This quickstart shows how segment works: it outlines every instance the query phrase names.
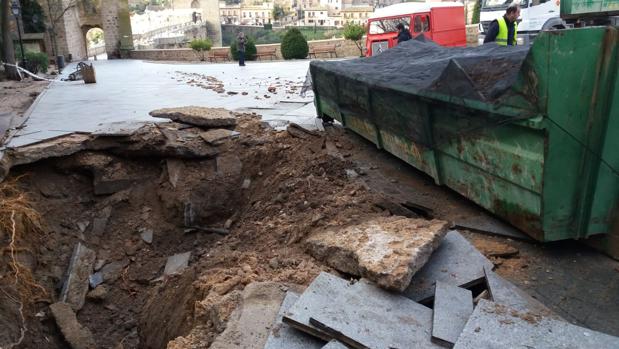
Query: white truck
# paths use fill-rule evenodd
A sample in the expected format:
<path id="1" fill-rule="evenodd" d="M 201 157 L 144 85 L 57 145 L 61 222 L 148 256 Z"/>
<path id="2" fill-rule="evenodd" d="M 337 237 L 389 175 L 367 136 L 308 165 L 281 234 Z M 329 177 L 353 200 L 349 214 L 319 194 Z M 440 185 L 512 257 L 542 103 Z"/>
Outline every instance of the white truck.
<path id="1" fill-rule="evenodd" d="M 560 17 L 560 0 L 482 0 L 481 6 L 479 30 L 481 35 L 485 36 L 491 22 L 496 19 L 504 15 L 507 8 L 513 1 L 520 1 L 521 9 L 518 26 L 518 43 L 527 42 L 536 36 L 540 31 L 554 29 L 563 29 L 567 26 Z M 482 37 L 480 43 L 484 42 Z"/>

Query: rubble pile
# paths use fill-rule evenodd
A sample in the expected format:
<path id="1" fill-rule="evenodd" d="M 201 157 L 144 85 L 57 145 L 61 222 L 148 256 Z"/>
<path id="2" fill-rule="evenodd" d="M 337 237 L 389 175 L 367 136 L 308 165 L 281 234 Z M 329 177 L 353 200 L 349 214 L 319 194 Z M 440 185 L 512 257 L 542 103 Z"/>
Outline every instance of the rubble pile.
<path id="1" fill-rule="evenodd" d="M 389 292 L 375 283 L 364 278 L 350 281 L 325 272 L 317 276 L 302 294 L 288 291 L 273 321 L 264 349 L 295 348 L 418 348 L 512 348 L 516 347 L 541 348 L 569 347 L 574 348 L 613 348 L 619 346 L 619 338 L 573 325 L 559 318 L 547 308 L 492 271 L 490 262 L 478 252 L 456 231 L 450 231 L 424 267 L 423 278 L 415 274 L 406 292 Z M 424 288 L 417 285 L 427 283 L 433 290 L 429 298 Z M 463 266 L 471 272 L 454 277 L 448 276 L 457 273 Z M 258 347 L 242 342 L 231 346 L 235 348 Z"/>

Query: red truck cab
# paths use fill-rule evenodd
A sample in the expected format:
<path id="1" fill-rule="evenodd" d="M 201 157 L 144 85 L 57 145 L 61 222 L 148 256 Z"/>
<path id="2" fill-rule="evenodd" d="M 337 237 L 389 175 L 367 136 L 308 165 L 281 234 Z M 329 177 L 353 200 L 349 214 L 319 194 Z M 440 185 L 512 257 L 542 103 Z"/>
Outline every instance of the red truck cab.
<path id="1" fill-rule="evenodd" d="M 461 3 L 455 2 L 418 3 L 407 2 L 409 3 L 401 3 L 377 9 L 368 20 L 366 46 L 366 56 L 372 56 L 397 45 L 397 24 L 402 23 L 410 32 L 413 38 L 422 35 L 440 45 L 449 47 L 458 46 L 462 47 L 466 46 L 466 33 L 464 7 Z"/>

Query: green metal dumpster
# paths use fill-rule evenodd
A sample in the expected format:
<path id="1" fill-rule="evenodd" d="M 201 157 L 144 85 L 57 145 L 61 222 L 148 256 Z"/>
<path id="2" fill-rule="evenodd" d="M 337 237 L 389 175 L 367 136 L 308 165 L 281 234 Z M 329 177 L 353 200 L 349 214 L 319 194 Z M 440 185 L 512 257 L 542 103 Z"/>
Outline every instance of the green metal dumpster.
<path id="1" fill-rule="evenodd" d="M 575 239 L 611 232 L 613 217 L 619 213 L 619 37 L 617 27 L 597 27 L 541 33 L 515 70 L 515 79 L 500 96 L 493 98 L 468 94 L 466 88 L 457 95 L 449 93 L 450 84 L 441 88 L 423 88 L 396 83 L 382 83 L 372 78 L 373 72 L 370 65 L 365 68 L 366 74 L 358 71 L 347 73 L 344 64 L 365 64 L 370 61 L 327 62 L 314 60 L 310 66 L 317 111 L 320 117 L 334 119 L 396 156 L 433 177 L 436 183 L 447 186 L 518 227 L 540 241 Z M 479 84 L 468 75 L 469 82 Z"/>

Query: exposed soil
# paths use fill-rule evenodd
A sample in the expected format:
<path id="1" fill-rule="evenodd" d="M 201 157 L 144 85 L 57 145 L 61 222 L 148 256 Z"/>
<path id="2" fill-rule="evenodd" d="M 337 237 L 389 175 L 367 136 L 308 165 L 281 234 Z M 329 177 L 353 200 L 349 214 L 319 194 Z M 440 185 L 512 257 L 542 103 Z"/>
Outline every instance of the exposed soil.
<path id="1" fill-rule="evenodd" d="M 36 245 L 26 238 L 21 242 L 29 246 L 34 281 L 46 290 L 46 296 L 36 300 L 27 312 L 27 333 L 21 347 L 61 348 L 65 346 L 47 306 L 57 300 L 74 247 L 79 240 L 95 251 L 97 256 L 96 268 L 118 266 L 114 276 L 88 295 L 85 305 L 77 314 L 78 321 L 92 332 L 98 347 L 113 348 L 122 343 L 123 348 L 164 348 L 171 339 L 171 347 L 207 347 L 225 327 L 225 322 L 239 297 L 236 292 L 252 281 L 278 281 L 306 286 L 321 270 L 329 270 L 305 253 L 303 240 L 312 230 L 346 225 L 392 213 L 374 205 L 386 199 L 368 189 L 361 182 L 346 173 L 355 167 L 342 156 L 326 134 L 278 132 L 262 124 L 256 115 L 238 115 L 240 137 L 228 140 L 217 147 L 218 156 L 193 159 L 180 159 L 151 154 L 147 157 L 101 151 L 83 151 L 69 156 L 45 160 L 13 168 L 8 182 L 15 181 L 42 218 L 41 237 Z M 162 276 L 167 257 L 181 252 L 191 252 L 190 267 L 180 275 Z M 17 313 L 14 302 L 2 316 L 14 334 L 19 334 L 20 322 L 8 320 Z M 149 229 L 153 232 L 152 244 L 143 240 L 139 234 Z M 200 129 L 183 129 L 185 137 L 194 130 L 198 136 Z M 229 232 L 223 236 L 205 231 Z M 97 189 L 110 195 L 96 195 Z M 9 237 L 2 236 L 3 246 Z"/>
<path id="2" fill-rule="evenodd" d="M 44 81 L 35 81 L 28 79 L 21 81 L 0 81 L 0 114 L 5 113 L 14 112 L 21 116 L 32 103 L 33 101 L 50 82 Z"/>

